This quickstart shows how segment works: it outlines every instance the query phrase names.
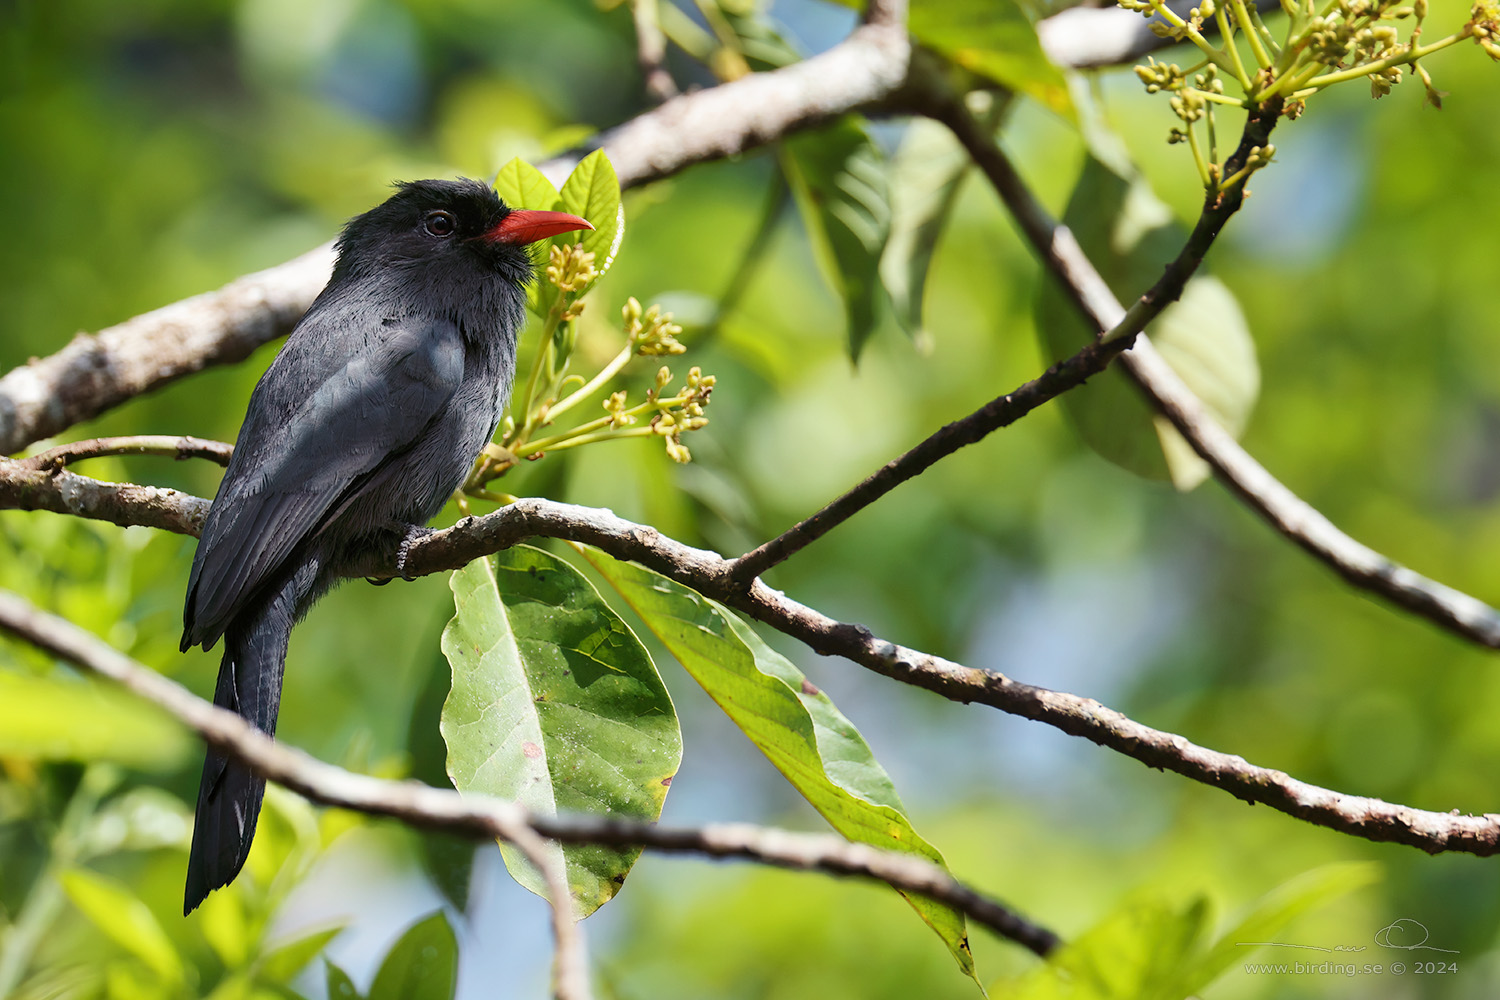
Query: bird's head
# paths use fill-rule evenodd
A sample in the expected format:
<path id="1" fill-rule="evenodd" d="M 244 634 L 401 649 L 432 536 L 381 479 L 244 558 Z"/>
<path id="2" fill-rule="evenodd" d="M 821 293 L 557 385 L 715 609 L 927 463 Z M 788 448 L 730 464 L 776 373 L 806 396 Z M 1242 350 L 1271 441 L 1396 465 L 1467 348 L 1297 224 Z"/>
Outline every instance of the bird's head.
<path id="1" fill-rule="evenodd" d="M 389 200 L 348 221 L 338 242 L 339 259 L 334 277 L 386 272 L 419 271 L 426 277 L 463 282 L 464 277 L 492 277 L 496 271 L 519 286 L 533 277 L 534 265 L 528 249 L 529 244 L 564 232 L 594 228 L 588 221 L 567 213 L 519 209 L 506 206 L 489 186 L 471 179 L 424 180 L 401 183 Z"/>

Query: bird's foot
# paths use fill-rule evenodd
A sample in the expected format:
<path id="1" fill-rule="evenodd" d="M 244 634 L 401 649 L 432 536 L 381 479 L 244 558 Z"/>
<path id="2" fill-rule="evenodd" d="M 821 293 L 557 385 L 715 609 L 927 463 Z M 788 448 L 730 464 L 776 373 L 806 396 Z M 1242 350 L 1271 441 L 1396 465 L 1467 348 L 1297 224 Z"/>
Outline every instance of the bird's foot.
<path id="1" fill-rule="evenodd" d="M 423 538 L 433 533 L 434 529 L 428 527 L 409 525 L 405 529 L 405 534 L 398 548 L 396 564 L 396 571 L 402 579 L 410 581 L 416 578 L 407 574 L 406 565 L 413 544 Z"/>

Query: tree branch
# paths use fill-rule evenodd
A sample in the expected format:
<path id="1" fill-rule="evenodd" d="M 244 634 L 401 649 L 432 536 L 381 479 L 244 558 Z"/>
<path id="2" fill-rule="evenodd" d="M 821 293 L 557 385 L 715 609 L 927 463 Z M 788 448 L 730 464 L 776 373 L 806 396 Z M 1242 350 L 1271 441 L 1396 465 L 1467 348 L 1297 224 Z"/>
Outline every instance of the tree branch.
<path id="1" fill-rule="evenodd" d="M 1213 469 L 1218 478 L 1269 524 L 1355 586 L 1375 594 L 1462 637 L 1492 649 L 1500 648 L 1500 611 L 1471 596 L 1423 576 L 1351 538 L 1275 478 L 1226 432 L 1145 338 L 1138 338 L 1133 348 L 1122 355 L 1122 365 L 1154 405 Z M 979 128 L 962 105 L 950 100 L 930 103 L 931 113 L 950 127 L 980 165 L 1043 262 L 1084 315 L 1102 331 L 1120 326 L 1127 312 L 1109 290 L 1066 227 L 1052 220 L 1018 175 L 993 139 Z M 1198 260 L 1239 205 L 1245 188 L 1242 183 L 1216 201 L 1210 198 L 1188 243 L 1199 245 Z M 1269 104 L 1252 113 L 1237 151 L 1226 164 L 1226 177 L 1240 168 L 1250 146 L 1265 144 L 1276 117 Z M 1133 313 L 1164 289 L 1160 283 L 1130 308 Z M 1175 299 L 1192 270 L 1191 266 L 1169 293 Z"/>
<path id="2" fill-rule="evenodd" d="M 655 824 L 606 816 L 541 816 L 514 803 L 484 796 L 468 796 L 414 782 L 397 782 L 349 772 L 273 741 L 230 711 L 220 709 L 65 620 L 41 611 L 18 595 L 0 589 L 0 628 L 54 655 L 118 683 L 159 706 L 210 743 L 247 764 L 259 774 L 317 802 L 480 839 L 503 839 L 516 844 L 548 876 L 559 955 L 558 981 L 576 983 L 564 997 L 587 997 L 585 967 L 562 866 L 548 864 L 543 839 L 579 844 L 640 845 L 657 851 L 741 858 L 779 867 L 870 878 L 948 905 L 1041 956 L 1057 945 L 1058 937 L 955 879 L 945 870 L 921 858 L 848 842 L 836 836 L 801 834 L 743 824 L 711 824 L 698 829 L 660 827 Z"/>
<path id="3" fill-rule="evenodd" d="M 1150 728 L 1094 700 L 1025 684 L 997 672 L 969 667 L 880 639 L 862 625 L 836 621 L 771 589 L 758 579 L 747 589 L 733 581 L 730 561 L 717 553 L 684 545 L 649 527 L 624 520 L 609 511 L 537 499 L 523 499 L 484 517 L 472 517 L 411 542 L 404 569 L 412 577 L 458 568 L 474 559 L 531 538 L 548 537 L 593 545 L 616 559 L 639 563 L 801 641 L 820 654 L 840 656 L 883 675 L 962 703 L 976 702 L 1057 728 L 1161 770 L 1167 770 L 1320 826 L 1372 841 L 1400 843 L 1432 853 L 1460 852 L 1486 856 L 1500 852 L 1500 815 L 1474 816 L 1432 812 L 1322 788 L 1247 762 L 1242 758 L 1195 745 L 1179 735 Z M 397 576 L 394 549 L 351 571 L 351 575 L 387 578 Z M 194 511 L 207 509 L 207 501 L 177 494 L 184 506 L 178 520 L 190 525 Z M 15 462 L 0 461 L 0 498 Z M 67 513 L 92 517 L 85 503 Z M 118 503 L 112 502 L 107 520 L 119 515 Z M 148 508 L 142 517 L 159 516 Z"/>
<path id="4" fill-rule="evenodd" d="M 66 444 L 18 461 L 19 466 L 40 471 L 60 469 L 75 462 L 99 457 L 123 455 L 149 455 L 175 458 L 179 461 L 194 458 L 205 458 L 227 467 L 234 448 L 225 443 L 188 436 L 140 435 L 133 436 L 100 438 Z"/>
<path id="5" fill-rule="evenodd" d="M 1125 368 L 1155 406 L 1214 470 L 1218 478 L 1276 531 L 1331 568 L 1353 586 L 1375 594 L 1455 634 L 1489 648 L 1500 649 L 1500 611 L 1473 596 L 1426 577 L 1350 537 L 1266 470 L 1223 428 L 1149 342 L 1142 342 L 1124 356 Z"/>
<path id="6" fill-rule="evenodd" d="M 457 793 L 412 782 L 392 782 L 349 772 L 278 744 L 234 714 L 197 697 L 179 684 L 132 660 L 86 630 L 38 609 L 17 594 L 0 590 L 0 628 L 58 657 L 119 684 L 160 707 L 211 744 L 243 761 L 258 773 L 320 803 L 393 818 L 422 828 L 443 829 L 482 839 L 503 839 L 516 845 L 545 876 L 551 898 L 557 953 L 555 974 L 558 1000 L 587 1000 L 589 993 L 585 959 L 563 866 L 547 853 L 544 837 L 532 828 L 528 814 L 516 804 L 483 798 L 461 800 Z"/>
<path id="7" fill-rule="evenodd" d="M 1148 54 L 1177 43 L 1154 34 L 1151 25 L 1166 23 L 1159 15 L 1148 19 L 1113 5 L 1101 7 L 1077 6 L 1063 10 L 1039 22 L 1036 30 L 1044 52 L 1056 65 L 1076 69 L 1097 69 L 1133 62 Z M 1184 18 L 1198 0 L 1177 0 L 1166 5 Z M 1280 0 L 1256 0 L 1254 6 L 1263 14 L 1281 9 Z M 1204 24 L 1204 35 L 1218 35 L 1217 25 L 1210 19 Z"/>
<path id="8" fill-rule="evenodd" d="M 11 454 L 134 397 L 213 365 L 240 361 L 261 345 L 290 331 L 327 280 L 333 263 L 331 245 L 326 245 L 285 264 L 237 279 L 216 292 L 202 294 L 136 317 L 92 335 L 79 334 L 65 349 L 44 359 L 34 359 L 0 377 L 0 455 Z"/>
<path id="9" fill-rule="evenodd" d="M 1105 369 L 1130 343 L 1133 337 L 1120 337 L 1110 341 L 1091 343 L 1070 358 L 1054 365 L 1041 376 L 986 404 L 966 417 L 946 425 L 913 448 L 881 468 L 834 501 L 790 529 L 729 563 L 729 575 L 740 588 L 813 542 L 901 484 L 917 476 L 943 458 L 1001 428 L 1006 427 L 1048 401 Z"/>
<path id="10" fill-rule="evenodd" d="M 1092 699 L 1024 684 L 997 672 L 975 669 L 883 640 L 861 625 L 838 622 L 755 581 L 748 591 L 735 586 L 728 573 L 730 562 L 720 555 L 670 540 L 654 529 L 618 518 L 611 511 L 525 498 L 486 517 L 469 519 L 412 543 L 406 564 L 407 573 L 417 575 L 460 567 L 472 559 L 533 537 L 551 537 L 593 545 L 615 558 L 639 563 L 794 637 L 821 654 L 841 656 L 885 676 L 926 689 L 961 703 L 977 702 L 1061 729 L 1149 765 L 1222 789 L 1246 801 L 1261 803 L 1314 824 L 1372 841 L 1401 843 L 1432 853 L 1455 851 L 1485 856 L 1500 852 L 1500 815 L 1469 816 L 1426 811 L 1318 787 L 1144 725 Z M 394 576 L 394 555 L 377 575 Z"/>
<path id="11" fill-rule="evenodd" d="M 289 332 L 328 279 L 333 260 L 331 243 L 293 260 L 93 334 L 79 334 L 67 348 L 47 358 L 33 360 L 0 377 L 0 455 L 10 455 L 124 402 L 209 366 L 241 360 L 258 347 Z M 559 182 L 591 148 L 605 148 L 626 190 L 666 177 L 694 164 L 737 155 L 784 136 L 856 110 L 900 110 L 912 49 L 901 24 L 905 3 L 890 0 L 871 5 L 871 19 L 842 43 L 807 61 L 678 97 L 602 134 L 590 147 L 540 164 L 543 173 Z M 1099 23 L 1112 12 L 1100 10 L 1069 15 L 1077 22 L 1056 38 L 1078 33 L 1077 24 Z M 1064 65 L 1083 65 L 1063 43 L 1054 43 L 1054 58 Z"/>
<path id="12" fill-rule="evenodd" d="M 241 360 L 258 346 L 289 332 L 328 279 L 333 262 L 331 245 L 325 245 L 290 262 L 238 280 L 222 288 L 140 316 L 92 336 L 81 334 L 59 354 L 28 363 L 0 377 L 0 454 L 10 454 L 132 398 L 208 366 Z M 677 97 L 603 134 L 583 148 L 539 165 L 542 172 L 559 183 L 592 148 L 606 149 L 624 190 L 667 177 L 697 163 L 735 156 L 785 135 L 889 99 L 905 82 L 911 47 L 903 28 L 883 21 L 861 25 L 844 41 L 816 57 L 773 71 L 753 74 L 713 88 Z"/>
<path id="13" fill-rule="evenodd" d="M 969 112 L 958 95 L 947 90 L 935 76 L 931 85 L 916 90 L 916 108 L 949 126 L 989 176 L 1025 209 L 1016 213 L 1034 246 L 1065 279 L 1076 305 L 1090 321 L 1101 324 L 1098 339 L 1033 381 L 943 428 L 810 517 L 734 561 L 731 572 L 736 581 L 747 582 L 802 549 L 845 520 L 953 452 L 1020 418 L 1036 407 L 1104 370 L 1162 310 L 1178 299 L 1225 223 L 1241 204 L 1243 185 L 1209 201 L 1179 254 L 1167 266 L 1161 278 L 1128 311 L 1122 308 L 1066 227 L 1050 220 L 979 121 Z M 1237 150 L 1225 170 L 1238 170 L 1255 146 L 1263 145 L 1281 110 L 1277 101 L 1251 114 Z"/>
<path id="14" fill-rule="evenodd" d="M 123 526 L 146 526 L 196 536 L 200 534 L 209 509 L 209 501 L 176 490 L 125 483 L 111 483 L 78 475 L 56 465 L 46 470 L 30 467 L 23 461 L 0 458 L 0 509 L 40 510 L 106 521 Z"/>

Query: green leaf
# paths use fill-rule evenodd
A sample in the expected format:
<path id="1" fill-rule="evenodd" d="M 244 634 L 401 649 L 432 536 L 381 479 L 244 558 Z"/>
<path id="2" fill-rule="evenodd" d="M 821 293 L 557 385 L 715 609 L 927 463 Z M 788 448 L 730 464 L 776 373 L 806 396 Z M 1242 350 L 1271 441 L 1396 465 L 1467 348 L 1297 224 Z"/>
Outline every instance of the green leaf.
<path id="1" fill-rule="evenodd" d="M 617 590 L 683 666 L 769 760 L 838 832 L 852 841 L 912 854 L 944 866 L 942 855 L 916 833 L 889 778 L 853 724 L 792 663 L 766 646 L 753 630 L 725 608 L 649 570 L 615 560 L 597 550 L 584 549 L 586 557 Z M 962 914 L 920 896 L 906 895 L 908 902 L 942 939 L 966 975 L 975 975 Z"/>
<path id="2" fill-rule="evenodd" d="M 725 4 L 720 7 L 721 15 L 737 40 L 739 49 L 752 68 L 756 71 L 779 68 L 801 60 L 803 55 L 766 15 L 766 10 L 751 4 L 744 5 L 742 9 L 735 9 L 733 5 Z"/>
<path id="3" fill-rule="evenodd" d="M 456 788 L 515 801 L 545 816 L 565 811 L 613 814 L 652 822 L 659 818 L 669 784 L 681 761 L 681 735 L 672 702 L 646 649 L 580 573 L 567 563 L 537 548 L 515 546 L 489 558 L 476 560 L 450 578 L 457 612 L 443 635 L 442 648 L 453 668 L 453 688 L 443 711 L 442 732 L 449 748 L 448 769 Z M 615 895 L 641 849 L 553 845 L 565 861 L 569 884 L 581 914 L 587 916 Z M 531 891 L 545 896 L 545 881 L 517 850 L 502 842 L 502 851 L 511 874 Z"/>
<path id="4" fill-rule="evenodd" d="M 65 892 L 76 908 L 105 935 L 140 960 L 164 983 L 176 986 L 184 982 L 184 965 L 174 946 L 150 909 L 121 882 L 83 868 L 73 868 L 61 873 L 59 880 Z"/>
<path id="5" fill-rule="evenodd" d="M 599 149 L 586 156 L 574 169 L 563 185 L 559 198 L 562 211 L 581 216 L 594 225 L 594 229 L 563 234 L 559 239 L 580 244 L 584 250 L 596 254 L 594 265 L 600 278 L 611 268 L 623 238 L 625 225 L 620 185 L 613 167 L 603 150 Z"/>
<path id="6" fill-rule="evenodd" d="M 227 969 L 238 970 L 247 964 L 253 939 L 243 892 L 217 892 L 211 894 L 200 908 L 198 922 L 205 939 Z"/>
<path id="7" fill-rule="evenodd" d="M 350 977 L 341 968 L 325 957 L 324 959 L 326 982 L 326 990 L 329 1000 L 361 1000 L 361 996 L 354 986 Z"/>
<path id="8" fill-rule="evenodd" d="M 1078 119 L 1063 72 L 1046 57 L 1026 7 L 1016 0 L 910 0 L 908 30 L 915 39 L 966 69 L 1033 98 L 1071 122 Z M 863 10 L 866 5 L 862 0 L 835 0 L 845 6 Z"/>
<path id="9" fill-rule="evenodd" d="M 345 928 L 346 922 L 341 920 L 331 925 L 311 929 L 271 947 L 260 958 L 257 970 L 258 977 L 267 982 L 277 984 L 286 984 L 293 978 Z"/>
<path id="10" fill-rule="evenodd" d="M 1162 355 L 1226 429 L 1237 436 L 1246 424 L 1259 391 L 1259 371 L 1253 342 L 1244 317 L 1231 292 L 1218 279 L 1201 273 L 1188 284 L 1181 300 L 1170 306 L 1145 330 Z M 1180 251 L 1187 234 L 1139 175 L 1125 176 L 1095 156 L 1088 157 L 1063 218 L 1114 293 L 1125 301 L 1133 301 L 1160 277 L 1164 265 Z M 1121 371 L 1108 371 L 1061 397 L 1064 410 L 1087 443 L 1104 458 L 1147 478 L 1170 478 L 1180 490 L 1190 490 L 1207 476 L 1208 468 L 1171 426 L 1153 412 Z M 1095 332 L 1051 280 L 1041 284 L 1033 315 L 1046 350 L 1057 360 L 1069 356 L 1091 340 Z"/>
<path id="11" fill-rule="evenodd" d="M 1238 966 L 1252 950 L 1247 944 L 1272 940 L 1285 926 L 1304 914 L 1339 897 L 1374 883 L 1381 878 L 1381 866 L 1372 862 L 1344 862 L 1326 865 L 1304 873 L 1274 889 L 1259 899 L 1239 922 L 1219 939 L 1212 948 L 1188 969 L 1183 980 L 1184 994 L 1199 992 L 1228 970 Z"/>
<path id="12" fill-rule="evenodd" d="M 1013 981 L 996 985 L 995 994 L 1015 1000 L 1181 1000 L 1183 993 L 1173 991 L 1183 965 L 1192 958 L 1194 947 L 1204 933 L 1208 912 L 1205 900 L 1198 899 L 1181 911 L 1161 900 L 1133 900 L 1083 934 L 1054 951 L 1046 961 Z"/>
<path id="13" fill-rule="evenodd" d="M 58 671 L 41 676 L 0 669 L 0 756 L 28 759 L 86 761 L 106 760 L 152 771 L 171 770 L 185 761 L 194 746 L 182 726 L 161 710 L 125 692 L 88 680 L 78 680 Z"/>
<path id="14" fill-rule="evenodd" d="M 273 783 L 267 787 L 254 843 L 246 861 L 245 868 L 259 886 L 265 886 L 265 905 L 272 909 L 303 880 L 322 850 L 322 838 L 317 814 L 307 800 Z"/>
<path id="15" fill-rule="evenodd" d="M 367 1000 L 451 1000 L 456 990 L 458 953 L 456 937 L 443 911 L 439 910 L 409 928 L 390 950 L 376 975 Z M 335 995 L 330 988 L 330 997 Z"/>
<path id="16" fill-rule="evenodd" d="M 858 117 L 847 116 L 820 131 L 793 136 L 782 143 L 780 161 L 799 208 L 820 269 L 845 306 L 849 354 L 856 360 L 879 320 L 887 296 L 879 278 L 879 267 L 891 229 L 891 206 L 883 158 Z"/>
<path id="17" fill-rule="evenodd" d="M 891 301 L 896 318 L 907 334 L 917 338 L 924 336 L 923 311 L 925 285 L 932 255 L 956 204 L 960 187 L 971 161 L 948 129 L 930 120 L 918 118 L 910 121 L 891 164 L 889 182 L 892 211 L 889 237 L 878 270 Z"/>
<path id="18" fill-rule="evenodd" d="M 493 187 L 507 207 L 547 211 L 560 211 L 560 195 L 549 179 L 529 163 L 514 157 L 499 170 Z M 544 305 L 541 298 L 543 287 L 556 291 L 542 278 L 527 284 L 526 289 L 528 308 L 538 315 L 544 315 L 550 304 L 550 297 Z M 546 248 L 551 241 L 543 241 L 541 251 L 532 251 L 534 259 L 546 260 Z"/>
<path id="19" fill-rule="evenodd" d="M 1172 1000 L 1198 995 L 1224 973 L 1239 966 L 1250 952 L 1242 943 L 1271 940 L 1290 920 L 1331 899 L 1370 883 L 1377 877 L 1378 867 L 1369 863 L 1340 863 L 1308 872 L 1264 896 L 1237 925 L 1213 943 L 1207 935 L 1213 923 L 1207 899 L 1199 898 L 1180 908 L 1158 898 L 1134 899 L 1047 957 L 1046 963 L 1009 982 L 999 984 L 996 992 L 1014 1000 Z"/>
<path id="20" fill-rule="evenodd" d="M 161 1000 L 163 990 L 160 982 L 152 978 L 152 974 L 135 962 L 128 960 L 112 960 L 104 963 L 106 987 L 103 994 L 110 1000 Z M 229 982 L 234 983 L 236 977 L 229 977 Z"/>
<path id="21" fill-rule="evenodd" d="M 1033 98 L 1071 122 L 1077 120 L 1064 75 L 1045 55 L 1028 12 L 1015 0 L 911 0 L 908 29 L 916 39 L 966 69 Z"/>
<path id="22" fill-rule="evenodd" d="M 496 192 L 507 207 L 547 211 L 558 210 L 560 198 L 559 192 L 543 174 L 530 164 L 518 158 L 513 158 L 501 168 L 493 185 Z"/>
<path id="23" fill-rule="evenodd" d="M 597 275 L 594 281 L 573 293 L 573 298 L 581 298 L 611 267 L 623 238 L 625 225 L 621 192 L 617 176 L 604 151 L 600 148 L 582 159 L 564 183 L 557 197 L 555 209 L 583 217 L 594 225 L 594 229 L 565 233 L 538 244 L 538 253 L 544 261 L 550 243 L 565 244 L 576 243 L 595 255 L 594 265 Z M 535 307 L 539 315 L 547 315 L 557 299 L 560 290 L 542 277 L 534 286 Z"/>

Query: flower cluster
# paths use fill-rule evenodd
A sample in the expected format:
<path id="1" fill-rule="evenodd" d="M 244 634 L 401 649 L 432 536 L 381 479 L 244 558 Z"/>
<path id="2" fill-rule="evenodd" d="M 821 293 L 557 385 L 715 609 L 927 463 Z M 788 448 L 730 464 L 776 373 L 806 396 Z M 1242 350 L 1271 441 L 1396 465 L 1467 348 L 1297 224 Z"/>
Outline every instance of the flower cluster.
<path id="1" fill-rule="evenodd" d="M 663 313 L 657 304 L 643 311 L 638 299 L 630 297 L 623 309 L 626 336 L 638 355 L 656 356 L 683 354 L 687 349 L 675 338 L 683 329 L 672 321 L 672 313 Z"/>
<path id="2" fill-rule="evenodd" d="M 664 438 L 667 453 L 674 462 L 685 463 L 691 461 L 691 454 L 681 441 L 681 433 L 700 429 L 709 423 L 704 413 L 716 380 L 714 376 L 702 374 L 701 369 L 695 366 L 689 370 L 684 389 L 675 396 L 661 402 L 667 405 L 653 417 L 650 426 L 654 433 Z M 672 378 L 670 370 L 664 366 L 657 373 L 655 389 L 647 397 L 658 396 Z"/>
<path id="3" fill-rule="evenodd" d="M 562 292 L 576 292 L 582 290 L 598 277 L 594 266 L 595 254 L 582 249 L 581 244 L 553 244 L 549 251 L 549 259 L 545 272 L 547 281 Z"/>
<path id="4" fill-rule="evenodd" d="M 1500 0 L 1478 0 L 1471 10 L 1471 18 L 1465 27 L 1475 40 L 1491 58 L 1500 61 Z"/>
<path id="5" fill-rule="evenodd" d="M 526 391 L 529 402 L 520 423 L 508 417 L 498 444 L 489 445 L 465 488 L 469 494 L 495 500 L 484 487 L 522 461 L 538 460 L 548 453 L 605 440 L 652 436 L 663 437 L 668 457 L 681 464 L 691 460 L 691 453 L 682 442 L 682 434 L 707 426 L 705 411 L 716 379 L 696 367 L 690 368 L 684 389 L 674 395 L 663 394 L 674 374 L 662 365 L 643 402 L 631 406 L 624 388 L 608 393 L 601 404 L 605 415 L 556 432 L 548 431 L 562 415 L 605 388 L 637 356 L 661 357 L 685 353 L 686 348 L 677 338 L 683 331 L 657 304 L 646 309 L 632 296 L 621 311 L 626 346 L 590 380 L 564 375 L 572 353 L 572 322 L 583 304 L 574 297 L 594 280 L 593 255 L 574 247 L 553 247 L 545 276 L 558 293 Z M 563 390 L 576 379 L 582 386 L 563 396 Z"/>
<path id="6" fill-rule="evenodd" d="M 1182 17 L 1161 0 L 1118 0 L 1120 6 L 1153 20 L 1152 28 L 1158 35 L 1191 42 L 1204 58 L 1188 69 L 1152 61 L 1135 69 L 1149 93 L 1168 92 L 1172 110 L 1183 124 L 1171 128 L 1167 141 L 1190 145 L 1206 189 L 1214 196 L 1268 163 L 1275 148 L 1266 146 L 1225 177 L 1226 161 L 1219 157 L 1214 128 L 1214 108 L 1220 104 L 1252 111 L 1273 102 L 1288 119 L 1302 114 L 1309 97 L 1332 85 L 1367 78 L 1374 98 L 1384 97 L 1409 72 L 1423 83 L 1428 101 L 1440 108 L 1442 95 L 1418 60 L 1470 36 L 1495 59 L 1500 60 L 1500 0 L 1478 0 L 1461 31 L 1427 44 L 1422 42 L 1423 23 L 1428 13 L 1428 0 L 1321 0 L 1280 0 L 1289 22 L 1284 37 L 1276 38 L 1263 22 L 1254 4 L 1241 0 L 1204 0 Z M 1226 94 L 1224 80 L 1236 82 L 1242 96 Z M 1195 129 L 1200 124 L 1206 129 L 1206 150 Z M 1209 24 L 1218 30 L 1213 42 L 1203 33 Z"/>

